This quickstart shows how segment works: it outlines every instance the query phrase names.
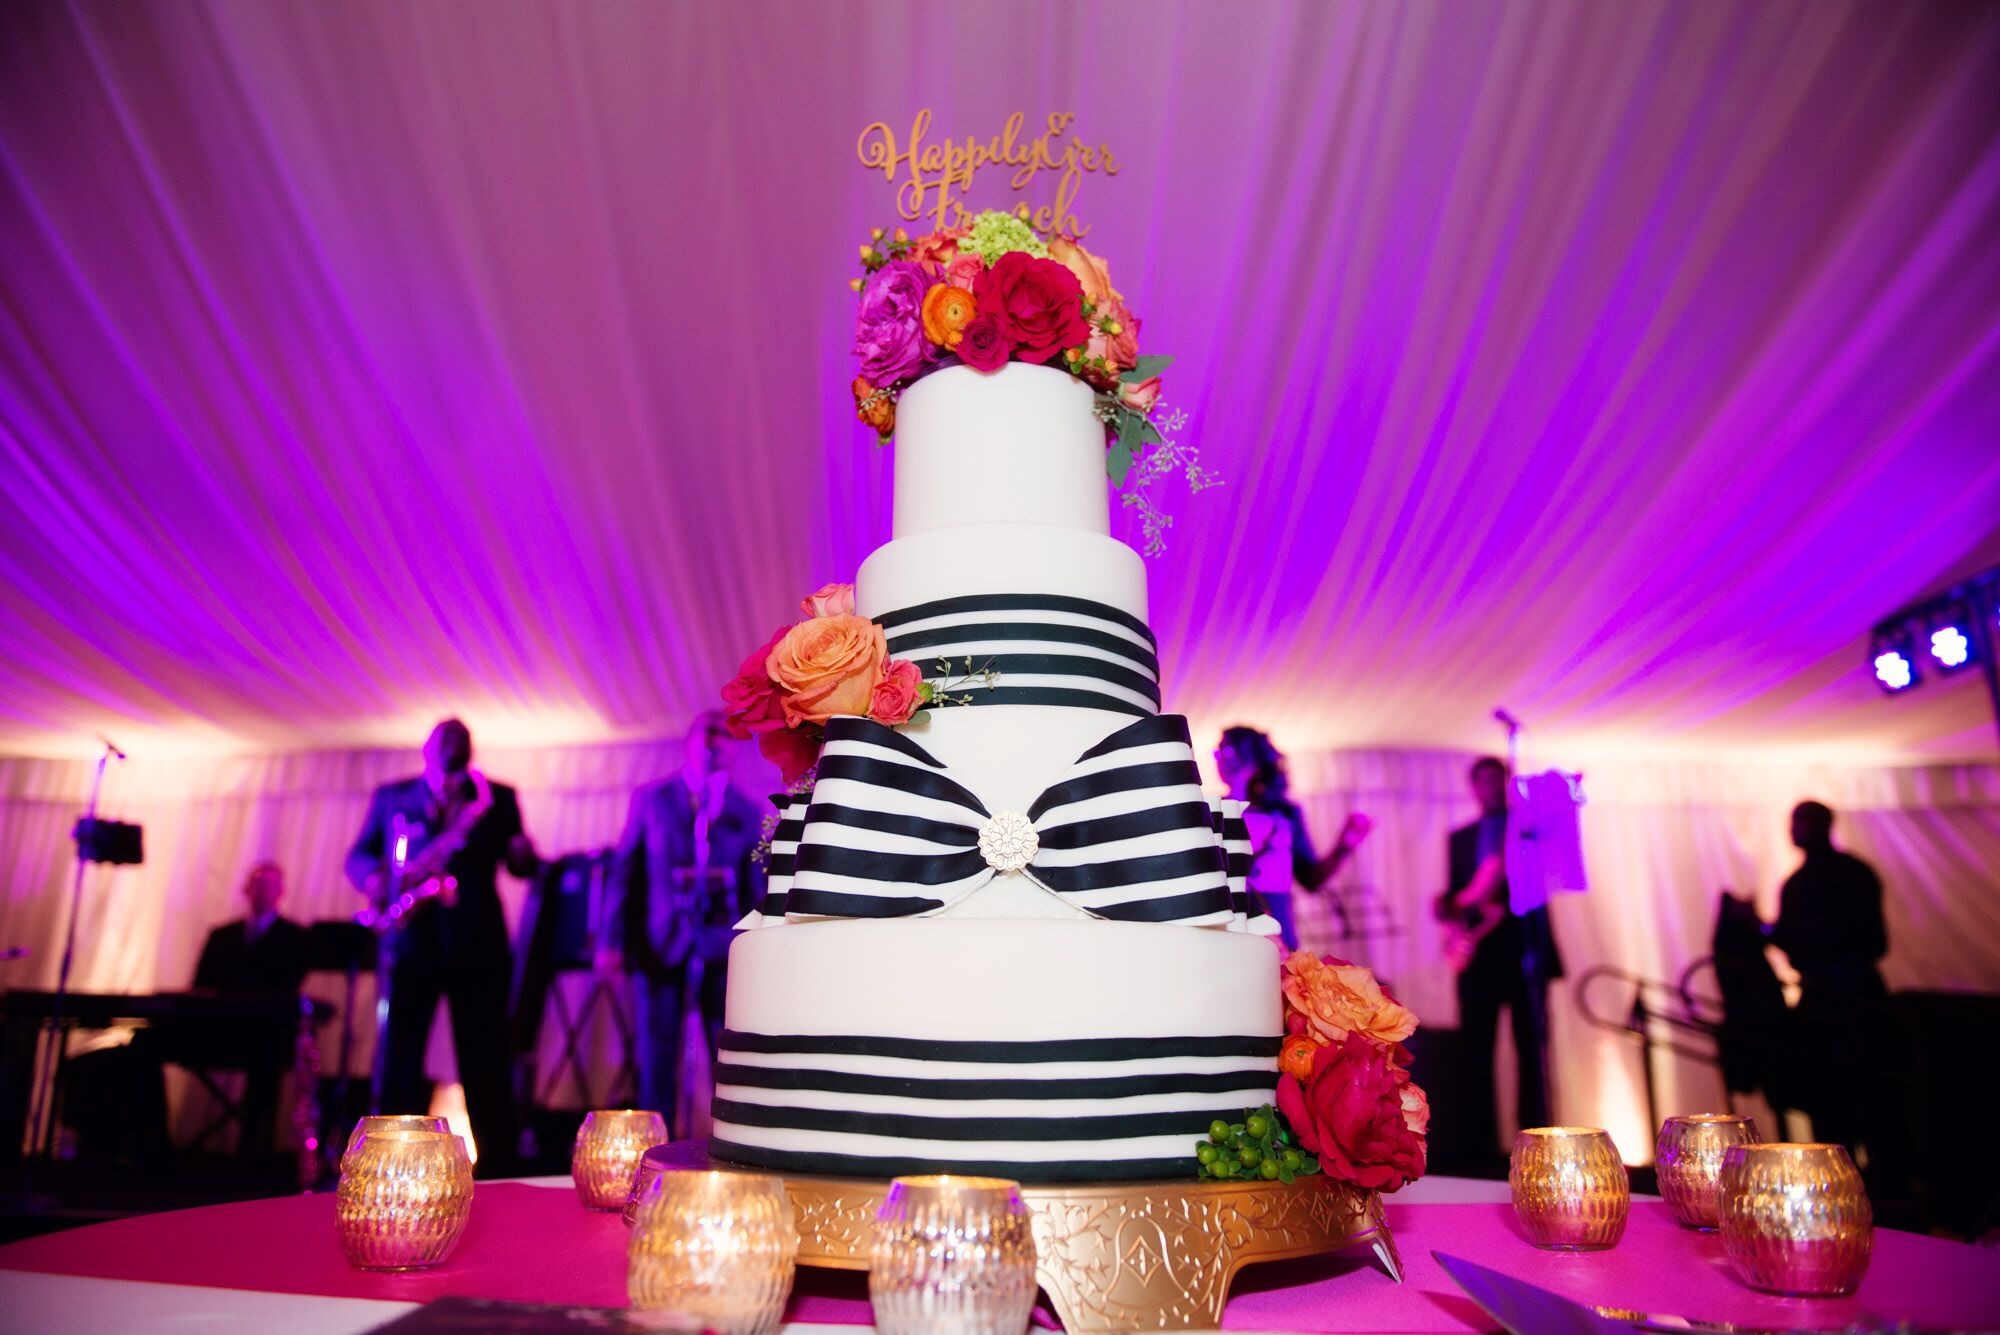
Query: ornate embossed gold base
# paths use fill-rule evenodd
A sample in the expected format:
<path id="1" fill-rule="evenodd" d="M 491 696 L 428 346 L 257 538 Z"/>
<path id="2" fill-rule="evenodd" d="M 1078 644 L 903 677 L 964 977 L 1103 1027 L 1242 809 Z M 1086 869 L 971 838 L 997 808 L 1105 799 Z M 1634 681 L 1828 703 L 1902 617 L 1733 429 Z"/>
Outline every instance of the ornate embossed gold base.
<path id="1" fill-rule="evenodd" d="M 1219 1329 L 1230 1282 L 1248 1264 L 1320 1255 L 1366 1241 L 1391 1277 L 1401 1283 L 1401 1265 L 1379 1195 L 1319 1175 L 1294 1183 L 1177 1182 L 1023 1185 L 1022 1195 L 1032 1212 L 1039 1284 L 1070 1335 L 1113 1331 Z M 784 1174 L 801 1241 L 799 1264 L 864 1271 L 873 1222 L 888 1188 L 885 1181 Z M 648 1150 L 646 1161 L 667 1170 L 761 1171 L 711 1159 L 703 1142 L 682 1141 Z"/>

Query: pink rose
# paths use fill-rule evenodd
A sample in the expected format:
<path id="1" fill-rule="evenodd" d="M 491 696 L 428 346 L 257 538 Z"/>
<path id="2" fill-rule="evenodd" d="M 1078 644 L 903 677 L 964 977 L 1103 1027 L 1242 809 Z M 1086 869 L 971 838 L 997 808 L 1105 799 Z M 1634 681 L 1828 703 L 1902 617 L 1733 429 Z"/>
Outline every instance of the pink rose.
<path id="1" fill-rule="evenodd" d="M 875 386 L 891 386 L 911 379 L 938 354 L 923 332 L 921 313 L 923 299 L 932 282 L 922 266 L 904 259 L 887 263 L 866 279 L 857 315 L 854 347 L 862 377 Z"/>
<path id="2" fill-rule="evenodd" d="M 958 256 L 945 267 L 942 278 L 946 284 L 970 292 L 974 291 L 977 279 L 986 272 L 986 265 L 983 259 L 976 254 L 967 253 Z"/>
<path id="3" fill-rule="evenodd" d="M 968 228 L 944 228 L 914 240 L 908 253 L 909 259 L 923 266 L 929 272 L 935 274 L 945 270 L 958 256 L 959 244 L 970 233 Z"/>
<path id="4" fill-rule="evenodd" d="M 731 735 L 741 740 L 786 726 L 782 693 L 771 678 L 766 666 L 769 655 L 791 630 L 787 626 L 775 633 L 765 645 L 743 660 L 736 677 L 723 688 L 722 697 L 726 710 L 725 723 Z"/>
<path id="5" fill-rule="evenodd" d="M 765 669 L 784 694 L 783 705 L 786 726 L 796 727 L 803 723 L 822 724 L 835 715 L 866 715 L 872 691 L 887 657 L 885 635 L 881 625 L 852 614 L 816 617 L 790 627 L 769 653 Z"/>
<path id="6" fill-rule="evenodd" d="M 801 601 L 801 611 L 811 617 L 823 617 L 854 614 L 855 610 L 854 587 L 851 583 L 828 583 Z"/>
<path id="7" fill-rule="evenodd" d="M 956 353 L 966 365 L 977 371 L 990 372 L 1000 369 L 1009 359 L 1011 352 L 1010 344 L 1001 330 L 999 318 L 990 314 L 980 314 L 965 326 Z"/>
<path id="8" fill-rule="evenodd" d="M 975 294 L 981 315 L 993 314 L 1019 360 L 1040 364 L 1049 362 L 1065 348 L 1084 345 L 1090 332 L 1082 313 L 1083 292 L 1074 275 L 1061 264 L 1016 251 L 1005 254 L 975 282 Z"/>
<path id="9" fill-rule="evenodd" d="M 1143 415 L 1150 413 L 1158 401 L 1161 390 L 1161 377 L 1154 376 L 1136 384 L 1120 382 L 1118 389 L 1120 402 Z"/>
<path id="10" fill-rule="evenodd" d="M 1107 304 L 1099 306 L 1091 319 L 1086 356 L 1103 359 L 1122 372 L 1136 365 L 1138 353 L 1137 338 L 1141 322 L 1114 296 Z M 1107 323 L 1116 327 L 1116 333 L 1101 327 Z"/>
<path id="11" fill-rule="evenodd" d="M 818 762 L 823 739 L 816 728 L 782 728 L 758 734 L 757 741 L 759 751 L 779 769 L 787 786 L 793 784 Z"/>
<path id="12" fill-rule="evenodd" d="M 1279 1079 L 1277 1105 L 1305 1149 L 1318 1155 L 1325 1174 L 1366 1188 L 1394 1191 L 1423 1175 L 1426 1161 L 1425 1138 L 1414 1113 L 1406 1113 L 1404 1089 L 1415 1089 L 1383 1048 L 1358 1034 L 1349 1034 L 1343 1041 L 1320 1048 L 1310 1076 L 1303 1084 L 1285 1075 Z M 1422 1123 L 1428 1124 L 1428 1105 L 1423 1103 Z M 1424 1103 L 1418 1090 L 1414 1102 Z"/>
<path id="13" fill-rule="evenodd" d="M 921 688 L 923 680 L 918 664 L 905 660 L 893 660 L 885 664 L 882 677 L 875 686 L 870 701 L 869 716 L 878 722 L 889 725 L 906 723 L 923 704 Z"/>

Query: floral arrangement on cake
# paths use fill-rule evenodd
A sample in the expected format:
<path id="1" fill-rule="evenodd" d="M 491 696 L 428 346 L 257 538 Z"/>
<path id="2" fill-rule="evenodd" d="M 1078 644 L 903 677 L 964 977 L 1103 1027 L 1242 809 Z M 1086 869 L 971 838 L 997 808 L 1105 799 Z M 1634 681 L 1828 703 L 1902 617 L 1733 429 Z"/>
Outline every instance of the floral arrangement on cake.
<path id="1" fill-rule="evenodd" d="M 1095 390 L 1094 413 L 1106 426 L 1107 474 L 1122 486 L 1136 463 L 1144 463 L 1125 504 L 1140 510 L 1150 554 L 1158 552 L 1171 519 L 1152 496 L 1151 485 L 1172 473 L 1182 473 L 1196 492 L 1218 481 L 1200 466 L 1197 452 L 1170 439 L 1186 418 L 1160 409 L 1161 377 L 1173 358 L 1139 353 L 1140 322 L 1111 283 L 1107 264 L 1071 234 L 1042 234 L 1029 225 L 1025 208 L 1014 214 L 988 210 L 969 223 L 911 237 L 905 228 L 875 229 L 859 251 L 865 275 L 850 282 L 859 299 L 854 347 L 859 371 L 852 384 L 858 418 L 886 444 L 895 429 L 897 395 L 925 375 L 954 364 L 990 374 L 1012 361 L 1058 367 Z"/>
<path id="2" fill-rule="evenodd" d="M 1275 1102 L 1231 1124 L 1218 1120 L 1196 1150 L 1201 1179 L 1260 1178 L 1286 1181 L 1317 1171 L 1369 1190 L 1394 1191 L 1424 1175 L 1430 1107 L 1424 1093 L 1409 1075 L 1411 1054 L 1403 1044 L 1417 1028 L 1417 1017 L 1388 993 L 1366 967 L 1300 950 L 1284 959 L 1281 974 L 1286 1029 L 1279 1056 L 1280 1077 Z"/>
<path id="3" fill-rule="evenodd" d="M 882 626 L 856 613 L 853 584 L 829 583 L 800 601 L 804 619 L 781 628 L 742 662 L 735 677 L 722 688 L 726 727 L 737 740 L 755 740 L 761 753 L 778 767 L 789 786 L 808 778 L 820 755 L 827 720 L 838 715 L 862 716 L 890 726 L 913 721 L 932 705 L 959 702 L 949 692 L 975 679 L 991 684 L 992 672 L 975 673 L 968 658 L 963 676 L 928 682 L 917 662 L 889 658 Z"/>

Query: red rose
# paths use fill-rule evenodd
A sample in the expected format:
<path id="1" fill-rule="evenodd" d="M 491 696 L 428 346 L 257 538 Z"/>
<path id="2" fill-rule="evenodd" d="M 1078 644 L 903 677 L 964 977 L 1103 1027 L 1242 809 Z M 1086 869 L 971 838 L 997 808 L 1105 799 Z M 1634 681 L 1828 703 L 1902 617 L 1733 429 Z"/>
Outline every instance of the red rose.
<path id="1" fill-rule="evenodd" d="M 786 726 L 782 693 L 770 676 L 766 664 L 769 654 L 792 628 L 788 625 L 777 631 L 766 644 L 744 660 L 736 677 L 722 689 L 722 698 L 727 710 L 725 723 L 731 735 L 741 741 Z"/>
<path id="2" fill-rule="evenodd" d="M 761 754 L 778 767 L 787 785 L 793 784 L 818 762 L 823 739 L 818 728 L 809 726 L 797 729 L 780 728 L 759 733 L 756 741 Z"/>
<path id="3" fill-rule="evenodd" d="M 1016 251 L 1005 254 L 975 283 L 975 295 L 980 315 L 992 314 L 998 319 L 1000 329 L 1020 360 L 1036 364 L 1049 362 L 1065 349 L 1087 343 L 1090 331 L 1082 313 L 1083 290 L 1074 274 L 1062 264 Z"/>
<path id="4" fill-rule="evenodd" d="M 1303 1084 L 1287 1075 L 1279 1077 L 1278 1106 L 1305 1149 L 1318 1155 L 1325 1174 L 1366 1188 L 1394 1191 L 1424 1174 L 1426 1150 L 1423 1126 L 1429 1112 L 1418 1095 L 1406 1117 L 1405 1086 L 1415 1089 L 1384 1047 L 1352 1032 L 1342 1042 L 1319 1049 L 1311 1074 Z"/>
<path id="5" fill-rule="evenodd" d="M 1009 359 L 1011 347 L 1001 328 L 998 316 L 982 314 L 974 317 L 963 329 L 960 342 L 955 350 L 962 361 L 976 371 L 989 372 L 1000 369 Z"/>

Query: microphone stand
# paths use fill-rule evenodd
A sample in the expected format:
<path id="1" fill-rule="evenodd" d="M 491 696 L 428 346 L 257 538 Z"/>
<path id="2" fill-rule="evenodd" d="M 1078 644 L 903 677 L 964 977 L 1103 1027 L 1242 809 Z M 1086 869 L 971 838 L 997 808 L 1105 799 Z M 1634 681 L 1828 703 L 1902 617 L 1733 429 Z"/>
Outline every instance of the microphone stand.
<path id="1" fill-rule="evenodd" d="M 54 1116 L 55 1084 L 65 1045 L 62 1030 L 62 1014 L 72 970 L 77 929 L 88 861 L 82 839 L 78 836 L 66 941 L 50 1011 L 38 1033 L 28 1125 L 28 1153 L 24 1162 L 23 1195 L 32 1198 L 33 1162 L 51 1148 L 53 1126 L 45 1136 L 42 1121 Z M 94 829 L 106 769 L 112 758 L 125 759 L 125 754 L 106 739 L 95 766 L 84 829 Z"/>

